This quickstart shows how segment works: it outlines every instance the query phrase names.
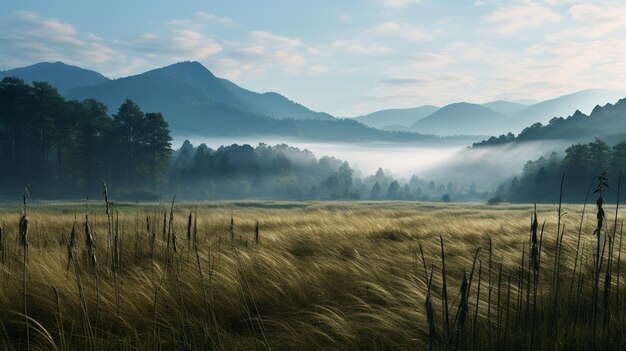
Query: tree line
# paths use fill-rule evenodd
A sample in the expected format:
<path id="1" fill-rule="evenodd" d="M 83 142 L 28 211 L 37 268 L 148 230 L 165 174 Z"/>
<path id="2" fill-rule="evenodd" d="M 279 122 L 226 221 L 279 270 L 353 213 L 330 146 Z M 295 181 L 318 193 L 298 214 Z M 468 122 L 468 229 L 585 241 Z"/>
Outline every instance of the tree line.
<path id="1" fill-rule="evenodd" d="M 563 199 L 567 202 L 583 202 L 589 189 L 600 173 L 607 171 L 610 179 L 610 187 L 607 192 L 607 200 L 611 198 L 615 199 L 617 195 L 617 186 L 620 176 L 626 176 L 626 140 L 611 146 L 602 140 L 596 138 L 593 142 L 585 144 L 581 143 L 572 145 L 566 149 L 562 157 L 555 152 L 534 161 L 528 161 L 524 167 L 522 174 L 500 187 L 499 192 L 506 200 L 513 202 L 558 202 L 561 178 L 565 173 Z M 623 193 L 621 198 L 626 198 Z"/>
<path id="2" fill-rule="evenodd" d="M 40 197 L 55 198 L 83 198 L 87 196 L 97 196 L 102 190 L 102 180 L 107 181 L 118 195 L 129 197 L 148 192 L 166 181 L 164 177 L 171 152 L 171 139 L 168 125 L 161 113 L 144 113 L 134 102 L 127 100 L 120 106 L 116 114 L 109 116 L 105 105 L 93 99 L 81 101 L 66 101 L 55 88 L 46 83 L 38 82 L 28 85 L 21 80 L 13 77 L 8 77 L 0 81 L 0 166 L 3 170 L 0 174 L 0 198 L 15 198 L 27 186 Z"/>
<path id="3" fill-rule="evenodd" d="M 246 144 L 242 145 L 234 144 L 213 149 L 204 144 L 193 146 L 189 141 L 185 141 L 181 148 L 175 151 L 169 170 L 169 191 L 187 199 L 226 199 L 263 198 L 303 200 L 321 199 L 326 200 L 338 199 L 345 200 L 411 200 L 434 201 L 460 201 L 482 199 L 486 198 L 488 194 L 477 192 L 473 185 L 464 186 L 454 182 L 438 183 L 421 179 L 414 175 L 408 180 L 397 179 L 387 170 L 380 169 L 373 175 L 363 176 L 358 170 L 352 169 L 348 162 L 332 157 L 324 156 L 318 159 L 309 150 L 303 150 L 284 144 L 272 146 L 262 143 L 255 147 Z"/>

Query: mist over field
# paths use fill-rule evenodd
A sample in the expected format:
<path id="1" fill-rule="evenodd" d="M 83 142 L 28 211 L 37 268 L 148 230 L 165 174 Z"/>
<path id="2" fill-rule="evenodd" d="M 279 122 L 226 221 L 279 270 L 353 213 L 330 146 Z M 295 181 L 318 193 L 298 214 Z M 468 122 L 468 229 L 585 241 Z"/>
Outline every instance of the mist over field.
<path id="1" fill-rule="evenodd" d="M 286 144 L 304 150 L 310 150 L 316 157 L 331 156 L 349 162 L 350 166 L 362 175 L 372 175 L 380 168 L 391 171 L 394 176 L 408 179 L 413 175 L 434 174 L 439 167 L 452 162 L 458 152 L 466 148 L 465 144 L 460 142 L 441 145 L 434 145 L 414 143 L 390 143 L 380 142 L 358 143 L 337 143 L 306 141 L 293 138 L 274 138 L 258 137 L 236 138 L 215 138 L 193 136 L 189 137 L 175 137 L 172 143 L 175 147 L 180 146 L 185 140 L 189 140 L 194 146 L 204 143 L 211 148 L 216 149 L 221 146 L 228 146 L 234 144 L 247 144 L 254 147 L 261 143 L 272 145 Z"/>

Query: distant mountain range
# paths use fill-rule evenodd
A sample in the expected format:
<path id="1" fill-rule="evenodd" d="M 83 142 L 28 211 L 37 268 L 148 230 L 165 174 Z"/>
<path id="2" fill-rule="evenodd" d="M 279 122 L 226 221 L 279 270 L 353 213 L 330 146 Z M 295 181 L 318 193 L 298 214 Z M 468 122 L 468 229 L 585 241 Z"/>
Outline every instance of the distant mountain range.
<path id="1" fill-rule="evenodd" d="M 603 106 L 596 106 L 589 115 L 585 114 L 578 110 L 570 116 L 565 118 L 561 117 L 552 119 L 545 125 L 537 123 L 526 128 L 516 136 L 511 134 L 491 138 L 474 145 L 475 147 L 511 144 L 533 141 L 560 140 L 567 141 L 568 143 L 585 142 L 589 142 L 594 140 L 594 138 L 599 138 L 611 144 L 620 142 L 626 140 L 626 97 L 613 104 L 607 104 Z"/>
<path id="2" fill-rule="evenodd" d="M 485 135 L 486 131 L 494 130 L 500 128 L 506 128 L 507 117 L 503 114 L 483 106 L 475 104 L 465 103 L 456 103 L 445 106 L 425 118 L 419 120 L 410 126 L 410 130 L 421 130 L 425 133 L 430 133 L 438 135 Z"/>
<path id="3" fill-rule="evenodd" d="M 524 104 L 532 101 L 519 101 L 515 102 L 500 100 L 487 103 L 481 105 L 468 103 L 454 103 L 438 109 L 429 105 L 408 109 L 381 110 L 355 119 L 373 127 L 389 130 L 396 130 L 443 135 L 495 135 L 510 132 L 518 133 L 524 128 L 537 122 L 546 123 L 554 117 L 566 116 L 577 109 L 588 113 L 597 105 L 603 105 L 626 96 L 626 92 L 600 89 L 589 89 L 528 105 Z M 423 111 L 433 111 L 425 116 Z"/>
<path id="4" fill-rule="evenodd" d="M 79 99 L 94 98 L 108 105 L 109 113 L 114 114 L 126 98 L 133 99 L 145 112 L 158 111 L 164 113 L 174 135 L 223 136 L 261 135 L 288 136 L 324 140 L 336 139 L 344 141 L 433 141 L 441 139 L 431 135 L 448 136 L 466 136 L 458 139 L 476 140 L 476 136 L 497 135 L 509 132 L 518 133 L 524 128 L 537 122 L 546 123 L 554 117 L 565 116 L 576 109 L 588 114 L 596 105 L 603 105 L 625 96 L 625 92 L 597 89 L 585 90 L 529 105 L 530 101 L 493 101 L 482 105 L 463 102 L 455 103 L 440 108 L 432 105 L 425 105 L 414 108 L 384 110 L 351 119 L 336 118 L 327 113 L 313 111 L 277 93 L 272 92 L 260 93 L 247 90 L 230 81 L 217 77 L 198 62 L 182 62 L 136 75 L 112 80 L 99 73 L 59 62 L 45 63 L 0 72 L 0 77 L 15 76 L 28 82 L 45 81 L 56 87 L 68 99 Z"/>
<path id="5" fill-rule="evenodd" d="M 404 129 L 419 120 L 433 113 L 439 109 L 439 107 L 428 105 L 424 105 L 416 108 L 400 109 L 394 109 L 382 110 L 354 118 L 356 120 L 371 127 L 382 129 L 388 129 L 392 127 L 400 127 L 400 129 Z"/>
<path id="6" fill-rule="evenodd" d="M 46 81 L 57 88 L 66 98 L 80 100 L 93 98 L 107 104 L 110 114 L 114 114 L 125 99 L 132 99 L 146 112 L 163 112 L 173 134 L 177 136 L 214 136 L 227 137 L 260 135 L 271 136 L 286 136 L 314 140 L 356 142 L 381 141 L 398 142 L 443 142 L 451 139 L 409 132 L 390 132 L 369 127 L 351 119 L 338 119 L 326 113 L 313 111 L 277 93 L 257 93 L 244 89 L 229 81 L 217 77 L 198 62 L 183 62 L 132 76 L 111 80 L 95 72 L 57 62 L 53 63 L 43 63 L 3 72 L 3 76 L 15 76 L 28 82 L 37 81 Z M 457 143 L 476 142 L 476 138 L 457 138 Z"/>
<path id="7" fill-rule="evenodd" d="M 43 62 L 26 67 L 13 69 L 5 71 L 0 71 L 0 79 L 10 76 L 14 76 L 20 78 L 30 85 L 34 81 L 47 82 L 57 88 L 60 93 L 64 95 L 70 92 L 72 89 L 94 85 L 110 81 L 108 78 L 99 73 L 78 67 L 65 64 L 61 62 L 57 62 L 53 63 Z"/>

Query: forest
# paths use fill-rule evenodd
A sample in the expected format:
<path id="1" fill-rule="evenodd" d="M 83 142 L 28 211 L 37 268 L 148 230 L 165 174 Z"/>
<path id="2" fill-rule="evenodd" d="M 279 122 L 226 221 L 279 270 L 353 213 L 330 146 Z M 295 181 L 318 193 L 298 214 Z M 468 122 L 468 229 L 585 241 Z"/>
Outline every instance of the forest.
<path id="1" fill-rule="evenodd" d="M 611 187 L 607 189 L 606 196 L 612 201 L 616 198 L 620 177 L 626 174 L 626 140 L 612 146 L 601 140 L 596 138 L 595 142 L 575 144 L 567 148 L 563 157 L 554 152 L 533 161 L 528 161 L 525 166 L 521 175 L 512 179 L 508 184 L 503 184 L 498 191 L 509 202 L 558 202 L 561 178 L 563 178 L 563 201 L 583 203 L 587 197 L 591 198 L 590 189 L 601 173 L 606 172 L 610 180 Z"/>
<path id="2" fill-rule="evenodd" d="M 0 198 L 18 198 L 26 185 L 39 198 L 81 198 L 97 196 L 102 190 L 102 181 L 106 180 L 122 196 L 132 197 L 136 189 L 148 189 L 162 184 L 171 153 L 171 139 L 167 122 L 162 114 L 156 112 L 144 113 L 136 104 L 127 99 L 113 116 L 107 115 L 107 108 L 100 102 L 90 99 L 82 101 L 67 101 L 49 84 L 36 82 L 31 86 L 18 79 L 7 77 L 0 82 L 0 163 L 4 171 L 0 173 Z"/>

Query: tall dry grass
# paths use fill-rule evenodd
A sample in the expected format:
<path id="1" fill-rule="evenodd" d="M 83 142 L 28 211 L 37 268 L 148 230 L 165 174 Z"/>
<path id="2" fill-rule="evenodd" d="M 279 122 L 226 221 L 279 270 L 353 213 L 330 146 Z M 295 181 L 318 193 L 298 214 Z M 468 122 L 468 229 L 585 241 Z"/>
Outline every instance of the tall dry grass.
<path id="1" fill-rule="evenodd" d="M 572 205 L 537 206 L 523 205 L 484 206 L 479 204 L 345 203 L 216 202 L 138 205 L 106 203 L 29 205 L 28 270 L 23 270 L 23 249 L 19 241 L 20 207 L 0 207 L 2 255 L 0 282 L 0 343 L 5 349 L 112 349 L 277 349 L 281 350 L 438 349 L 623 349 L 624 301 L 621 285 L 621 216 L 615 207 L 604 203 L 603 212 L 614 214 L 605 218 L 600 238 L 607 241 L 603 257 L 597 258 L 597 214 Z M 76 240 L 76 218 L 84 218 L 86 241 Z M 186 233 L 187 245 L 177 243 L 178 233 Z M 95 257 L 110 259 L 110 264 L 100 264 Z M 28 302 L 27 319 L 23 312 L 23 300 Z M 135 235 L 127 235 L 128 228 L 135 228 Z M 162 223 L 163 235 L 156 234 Z"/>

